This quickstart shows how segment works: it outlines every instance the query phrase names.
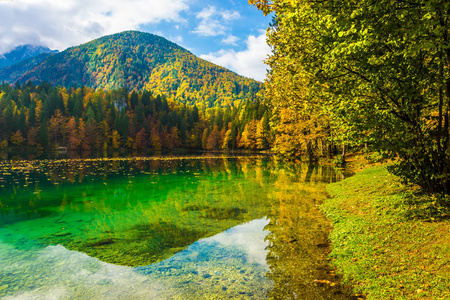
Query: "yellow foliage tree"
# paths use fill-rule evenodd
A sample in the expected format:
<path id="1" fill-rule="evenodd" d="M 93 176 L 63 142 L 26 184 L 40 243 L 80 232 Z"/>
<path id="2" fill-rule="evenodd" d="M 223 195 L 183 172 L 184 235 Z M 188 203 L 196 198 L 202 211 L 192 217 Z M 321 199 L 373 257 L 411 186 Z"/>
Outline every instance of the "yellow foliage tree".
<path id="1" fill-rule="evenodd" d="M 10 136 L 10 141 L 13 145 L 18 147 L 22 145 L 24 141 L 24 139 L 20 130 L 18 130 Z"/>

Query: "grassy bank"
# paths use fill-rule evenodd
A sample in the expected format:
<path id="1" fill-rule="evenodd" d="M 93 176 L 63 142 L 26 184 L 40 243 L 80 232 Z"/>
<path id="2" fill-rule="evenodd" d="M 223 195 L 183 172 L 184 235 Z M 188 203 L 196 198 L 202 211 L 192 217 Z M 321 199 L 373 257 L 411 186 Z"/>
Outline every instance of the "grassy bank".
<path id="1" fill-rule="evenodd" d="M 356 293 L 364 294 L 368 299 L 450 299 L 450 210 L 439 203 L 438 199 L 423 195 L 400 184 L 396 178 L 388 173 L 383 165 L 369 168 L 346 180 L 329 185 L 327 189 L 331 197 L 322 206 L 323 213 L 333 222 L 333 230 L 330 235 L 332 245 L 331 260 L 343 277 L 344 282 L 352 284 Z"/>

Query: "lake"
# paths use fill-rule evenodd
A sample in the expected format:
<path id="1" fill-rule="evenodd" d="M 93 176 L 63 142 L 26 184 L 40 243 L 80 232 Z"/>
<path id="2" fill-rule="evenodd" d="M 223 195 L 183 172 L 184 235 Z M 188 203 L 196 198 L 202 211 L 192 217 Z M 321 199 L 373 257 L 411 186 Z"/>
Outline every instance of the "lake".
<path id="1" fill-rule="evenodd" d="M 351 299 L 346 288 L 341 286 L 327 260 L 329 224 L 317 207 L 326 199 L 325 184 L 343 179 L 343 174 L 331 166 L 286 164 L 266 156 L 232 156 L 220 155 L 189 157 L 146 157 L 126 158 L 0 161 L 0 297 L 6 299 Z"/>

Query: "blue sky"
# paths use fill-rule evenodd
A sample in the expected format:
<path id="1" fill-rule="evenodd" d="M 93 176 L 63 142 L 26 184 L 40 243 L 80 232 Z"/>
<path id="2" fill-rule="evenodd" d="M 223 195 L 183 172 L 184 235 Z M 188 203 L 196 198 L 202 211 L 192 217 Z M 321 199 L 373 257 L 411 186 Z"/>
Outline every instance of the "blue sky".
<path id="1" fill-rule="evenodd" d="M 4 53 L 21 44 L 41 45 L 62 51 L 71 46 L 75 46 L 105 35 L 128 30 L 138 30 L 153 33 L 164 37 L 184 47 L 197 56 L 228 68 L 242 75 L 260 80 L 264 80 L 266 66 L 262 63 L 271 50 L 265 43 L 265 33 L 271 19 L 263 14 L 245 0 L 202 1 L 198 0 L 34 0 L 0 0 L 0 53 Z"/>

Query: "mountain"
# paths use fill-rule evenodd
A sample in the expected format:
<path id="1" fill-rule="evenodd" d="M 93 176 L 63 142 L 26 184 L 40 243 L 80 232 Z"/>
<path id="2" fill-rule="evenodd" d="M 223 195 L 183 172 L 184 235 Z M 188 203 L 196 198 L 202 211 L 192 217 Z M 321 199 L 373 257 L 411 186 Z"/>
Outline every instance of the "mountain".
<path id="1" fill-rule="evenodd" d="M 57 52 L 56 50 L 52 50 L 46 47 L 29 45 L 21 45 L 9 52 L 0 56 L 0 68 L 2 68 L 16 64 L 26 60 L 37 56 L 41 54 L 51 54 Z"/>
<path id="2" fill-rule="evenodd" d="M 18 63 L 8 66 L 4 67 L 0 69 L 0 82 L 5 82 L 14 83 L 20 78 L 27 72 L 28 72 L 34 68 L 39 65 L 50 56 L 55 54 L 53 52 L 46 52 L 48 53 L 43 53 L 24 60 Z"/>
<path id="3" fill-rule="evenodd" d="M 37 83 L 45 81 L 57 85 L 68 87 L 85 85 L 92 88 L 113 89 L 122 88 L 151 91 L 155 94 L 165 94 L 183 103 L 196 104 L 201 104 L 207 107 L 216 106 L 236 106 L 244 100 L 254 98 L 256 93 L 262 88 L 262 83 L 239 75 L 229 70 L 206 61 L 197 57 L 185 49 L 161 37 L 152 34 L 134 31 L 127 31 L 103 37 L 79 46 L 70 48 L 57 54 L 49 56 L 41 62 L 17 65 L 13 76 L 10 72 L 0 72 L 0 80 L 12 83 L 16 81 L 23 82 L 30 80 Z"/>

